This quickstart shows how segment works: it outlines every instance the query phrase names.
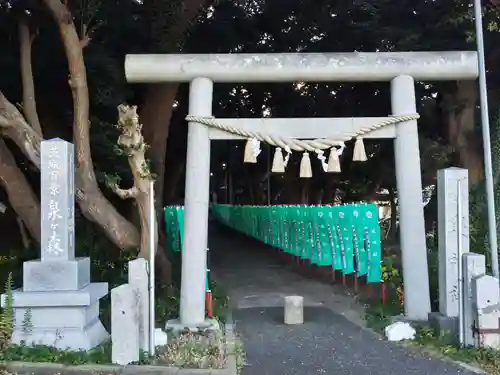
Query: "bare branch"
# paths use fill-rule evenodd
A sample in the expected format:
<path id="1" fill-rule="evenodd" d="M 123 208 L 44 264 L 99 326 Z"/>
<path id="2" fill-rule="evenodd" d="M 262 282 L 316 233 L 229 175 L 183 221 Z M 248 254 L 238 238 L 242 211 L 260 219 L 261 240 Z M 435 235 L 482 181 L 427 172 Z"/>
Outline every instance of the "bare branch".
<path id="1" fill-rule="evenodd" d="M 33 239 L 40 243 L 41 230 L 39 221 L 40 215 L 40 205 L 37 197 L 25 176 L 18 166 L 11 152 L 5 143 L 0 137 L 0 185 L 7 194 L 8 200 L 11 206 L 17 215 L 23 222 L 23 228 L 28 230 Z M 21 233 L 24 241 L 25 234 L 23 234 L 23 230 L 20 226 Z"/>
<path id="2" fill-rule="evenodd" d="M 138 189 L 135 185 L 131 188 L 127 189 L 123 189 L 119 188 L 117 184 L 108 184 L 108 186 L 117 196 L 123 200 L 134 198 L 138 197 L 139 191 Z"/>
<path id="3" fill-rule="evenodd" d="M 71 13 L 68 9 L 65 1 L 55 0 L 44 0 L 45 4 L 49 9 L 58 23 L 69 24 L 73 23 L 73 18 Z"/>
<path id="4" fill-rule="evenodd" d="M 137 112 L 137 106 L 119 105 L 118 110 L 119 119 L 117 126 L 121 132 L 118 140 L 118 144 L 127 156 L 129 165 L 133 176 L 134 184 L 132 191 L 117 190 L 117 186 L 111 187 L 113 191 L 123 199 L 133 196 L 139 213 L 141 225 L 141 254 L 148 254 L 149 250 L 148 246 L 149 242 L 149 210 L 150 182 L 153 177 L 145 157 L 146 147 L 141 131 L 142 129 Z M 156 226 L 154 235 L 157 242 L 158 231 Z"/>
<path id="5" fill-rule="evenodd" d="M 19 217 L 18 216 L 16 220 L 19 227 L 20 232 L 24 249 L 29 249 L 31 241 L 28 233 L 25 227 L 23 220 Z"/>
<path id="6" fill-rule="evenodd" d="M 80 45 L 82 49 L 86 48 L 90 43 L 92 39 L 91 38 L 88 34 L 84 34 L 80 40 Z"/>
<path id="7" fill-rule="evenodd" d="M 15 142 L 27 158 L 38 168 L 40 168 L 40 145 L 42 138 L 26 121 L 16 106 L 7 100 L 0 90 L 0 134 L 5 136 Z"/>
<path id="8" fill-rule="evenodd" d="M 43 134 L 36 107 L 35 90 L 32 68 L 32 35 L 30 32 L 26 19 L 22 18 L 21 19 L 18 26 L 19 30 L 20 52 L 20 60 L 23 95 L 23 112 L 25 117 L 32 127 L 39 135 Z"/>

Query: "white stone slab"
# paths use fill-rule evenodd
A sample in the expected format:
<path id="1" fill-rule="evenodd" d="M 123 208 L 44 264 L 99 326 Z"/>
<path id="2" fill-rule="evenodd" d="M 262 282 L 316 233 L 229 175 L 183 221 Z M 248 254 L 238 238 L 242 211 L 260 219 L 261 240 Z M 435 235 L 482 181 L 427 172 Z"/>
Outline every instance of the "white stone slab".
<path id="1" fill-rule="evenodd" d="M 458 240 L 459 236 L 458 225 L 458 181 L 461 181 L 460 186 L 461 214 L 462 228 L 460 228 L 462 248 L 462 253 L 469 253 L 469 233 L 468 170 L 459 168 L 446 168 L 438 171 L 438 236 L 439 258 L 439 310 L 444 316 L 451 317 L 457 317 L 459 313 L 459 302 L 460 298 L 459 294 L 458 267 Z"/>
<path id="2" fill-rule="evenodd" d="M 138 319 L 139 309 L 139 305 L 134 288 L 128 284 L 124 284 L 111 290 L 111 322 L 112 354 L 112 363 L 120 365 L 126 365 L 139 360 L 140 349 L 139 346 L 139 324 Z"/>
<path id="3" fill-rule="evenodd" d="M 23 262 L 23 289 L 25 292 L 68 291 L 77 291 L 89 285 L 90 281 L 90 258 L 75 258 L 75 260 L 62 261 L 54 260 L 34 260 Z"/>
<path id="4" fill-rule="evenodd" d="M 76 291 L 39 292 L 25 292 L 21 289 L 17 289 L 12 292 L 13 296 L 13 307 L 37 307 L 88 306 L 92 304 L 108 294 L 108 283 L 103 282 L 99 283 L 92 283 L 80 290 Z M 4 307 L 6 295 L 4 293 L 1 297 L 1 307 Z"/>
<path id="5" fill-rule="evenodd" d="M 140 349 L 149 353 L 150 314 L 149 316 L 149 281 L 147 260 L 140 258 L 130 261 L 129 261 L 128 274 L 128 279 L 129 283 L 135 291 L 138 302 L 139 344 Z"/>
<path id="6" fill-rule="evenodd" d="M 473 279 L 473 296 L 477 312 L 477 324 L 476 324 L 479 342 L 480 347 L 488 347 L 500 349 L 500 302 L 499 279 L 488 275 L 483 275 Z"/>
<path id="7" fill-rule="evenodd" d="M 464 299 L 464 345 L 469 346 L 478 347 L 479 345 L 478 335 L 474 334 L 474 329 L 476 318 L 475 304 L 473 300 L 472 285 L 472 280 L 486 273 L 485 256 L 480 254 L 472 253 L 463 254 L 463 263 Z"/>

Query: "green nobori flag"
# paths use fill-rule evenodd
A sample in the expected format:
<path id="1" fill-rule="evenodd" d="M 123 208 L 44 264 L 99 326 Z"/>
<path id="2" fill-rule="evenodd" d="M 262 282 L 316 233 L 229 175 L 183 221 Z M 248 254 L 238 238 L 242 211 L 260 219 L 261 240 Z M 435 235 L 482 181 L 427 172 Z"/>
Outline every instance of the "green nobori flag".
<path id="1" fill-rule="evenodd" d="M 334 207 L 334 216 L 337 234 L 340 245 L 340 249 L 342 257 L 342 270 L 344 274 L 350 274 L 354 272 L 353 234 L 351 221 L 353 208 L 352 205 L 346 205 L 342 206 L 338 206 Z"/>
<path id="2" fill-rule="evenodd" d="M 328 231 L 327 228 L 327 220 L 329 208 L 325 206 L 317 206 L 312 208 L 313 214 L 313 221 L 315 241 L 315 258 L 312 262 L 321 266 L 332 266 L 333 262 L 332 257 L 332 249 L 330 244 Z"/>
<path id="3" fill-rule="evenodd" d="M 327 206 L 326 212 L 328 213 L 325 219 L 326 230 L 328 238 L 329 246 L 331 252 L 332 262 L 332 268 L 335 270 L 343 270 L 343 257 L 339 237 L 337 233 L 337 217 L 338 213 L 335 207 Z"/>
<path id="4" fill-rule="evenodd" d="M 367 271 L 367 252 L 365 246 L 365 222 L 365 218 L 367 210 L 367 204 L 353 204 L 352 219 L 353 241 L 354 249 L 354 253 L 356 261 L 356 271 L 358 276 L 366 275 Z"/>
<path id="5" fill-rule="evenodd" d="M 261 229 L 263 234 L 263 238 L 261 240 L 266 244 L 271 244 L 270 225 L 270 220 L 271 212 L 270 208 L 266 210 L 266 209 L 262 208 L 262 220 L 261 225 L 262 225 Z"/>
<path id="6" fill-rule="evenodd" d="M 276 206 L 272 206 L 271 211 L 271 234 L 271 243 L 273 247 L 279 247 L 279 228 L 278 217 L 277 208 Z"/>
<path id="7" fill-rule="evenodd" d="M 300 237 L 299 246 L 300 258 L 307 260 L 311 260 L 311 256 L 310 233 L 308 225 L 310 217 L 310 211 L 308 206 L 301 206 L 301 215 L 299 225 L 299 235 Z"/>
<path id="8" fill-rule="evenodd" d="M 284 243 L 283 250 L 288 253 L 291 253 L 291 242 L 290 238 L 291 234 L 291 226 L 290 211 L 289 206 L 283 206 L 283 241 Z"/>
<path id="9" fill-rule="evenodd" d="M 277 228 L 276 237 L 277 237 L 276 242 L 277 243 L 276 247 L 284 251 L 284 214 L 283 206 L 279 205 L 281 206 L 274 206 L 276 207 L 275 212 L 275 221 L 276 219 L 275 227 Z"/>
<path id="10" fill-rule="evenodd" d="M 308 218 L 306 222 L 306 230 L 308 237 L 308 245 L 310 253 L 310 259 L 312 264 L 318 265 L 318 259 L 319 255 L 318 253 L 315 223 L 315 206 L 310 206 L 312 207 L 308 207 Z"/>
<path id="11" fill-rule="evenodd" d="M 288 216 L 291 222 L 290 227 L 290 253 L 295 256 L 300 256 L 299 235 L 299 228 L 300 208 L 297 206 L 288 206 Z"/>
<path id="12" fill-rule="evenodd" d="M 184 232 L 184 207 L 180 206 L 177 206 L 176 209 L 177 216 L 178 230 L 179 242 L 178 240 L 179 246 L 179 250 L 180 252 L 183 246 Z"/>
<path id="13" fill-rule="evenodd" d="M 365 222 L 365 240 L 368 256 L 368 272 L 367 281 L 377 283 L 382 281 L 382 274 L 381 263 L 382 259 L 381 238 L 381 234 L 378 216 L 378 209 L 376 205 L 372 204 L 368 205 L 364 220 Z"/>
<path id="14" fill-rule="evenodd" d="M 176 206 L 168 206 L 164 208 L 164 215 L 166 230 L 167 240 L 169 243 L 171 249 L 175 252 L 181 251 L 180 243 L 179 238 L 179 225 L 177 216 L 178 214 Z"/>

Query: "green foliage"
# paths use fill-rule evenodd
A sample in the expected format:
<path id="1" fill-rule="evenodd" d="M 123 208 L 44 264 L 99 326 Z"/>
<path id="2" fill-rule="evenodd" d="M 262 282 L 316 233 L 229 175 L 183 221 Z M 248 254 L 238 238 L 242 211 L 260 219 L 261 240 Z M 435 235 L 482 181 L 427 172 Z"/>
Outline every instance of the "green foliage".
<path id="1" fill-rule="evenodd" d="M 431 329 L 427 327 L 418 327 L 416 337 L 414 341 L 408 343 L 417 346 L 436 355 L 441 355 L 459 361 L 471 364 L 481 368 L 488 374 L 493 375 L 500 375 L 500 352 L 491 348 L 460 348 L 455 345 L 449 335 L 445 333 L 438 335 Z"/>
<path id="2" fill-rule="evenodd" d="M 0 353 L 0 361 L 21 361 L 32 362 L 59 363 L 69 365 L 94 364 L 101 364 L 110 363 L 111 355 L 111 343 L 108 342 L 88 351 L 73 351 L 56 349 L 52 347 L 40 345 L 33 346 L 17 345 L 11 345 Z"/>
<path id="3" fill-rule="evenodd" d="M 486 195 L 485 182 L 483 181 L 470 192 L 470 219 L 469 227 L 471 251 L 476 253 L 485 255 L 487 267 L 491 267 L 491 254 L 489 251 L 488 224 L 487 215 L 487 199 Z M 495 209 L 497 226 L 497 236 L 500 236 L 500 116 L 498 115 L 491 122 L 492 125 L 490 131 L 492 154 L 492 163 L 494 186 Z"/>
<path id="4" fill-rule="evenodd" d="M 500 352 L 496 350 L 488 348 L 461 348 L 454 344 L 449 335 L 442 333 L 437 336 L 433 329 L 426 326 L 415 327 L 417 332 L 415 340 L 404 342 L 410 345 L 414 345 L 434 356 L 443 356 L 455 360 L 471 364 L 479 367 L 491 375 L 500 375 Z M 383 333 L 385 327 L 391 323 L 390 318 L 402 314 L 401 306 L 396 298 L 391 298 L 385 306 L 378 302 L 374 303 L 368 303 L 366 306 L 366 321 L 368 326 L 377 332 Z"/>
<path id="5" fill-rule="evenodd" d="M 9 273 L 5 285 L 4 291 L 6 295 L 5 302 L 5 307 L 1 310 L 0 315 L 0 352 L 4 350 L 7 347 L 12 334 L 12 331 L 14 319 L 13 300 L 13 296 L 12 292 L 13 288 L 12 274 Z"/>

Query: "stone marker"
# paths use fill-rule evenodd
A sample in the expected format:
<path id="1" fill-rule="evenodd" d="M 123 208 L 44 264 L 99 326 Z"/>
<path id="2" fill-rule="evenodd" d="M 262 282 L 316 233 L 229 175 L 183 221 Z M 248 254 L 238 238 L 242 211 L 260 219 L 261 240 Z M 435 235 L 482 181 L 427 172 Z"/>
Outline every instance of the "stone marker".
<path id="1" fill-rule="evenodd" d="M 47 291 L 72 291 L 82 289 L 90 283 L 90 258 L 75 258 L 74 205 L 74 145 L 65 141 L 57 138 L 42 142 L 41 149 L 41 259 L 24 262 L 23 267 L 23 290 L 36 292 Z"/>
<path id="2" fill-rule="evenodd" d="M 482 347 L 500 348 L 500 302 L 499 279 L 488 275 L 483 275 L 473 279 L 472 285 L 473 298 L 477 313 L 476 328 L 475 332 L 478 336 L 479 344 Z"/>
<path id="3" fill-rule="evenodd" d="M 145 352 L 149 352 L 149 336 L 150 330 L 149 301 L 149 280 L 146 260 L 142 258 L 129 261 L 128 274 L 128 278 L 129 284 L 134 290 L 138 299 L 138 312 L 139 334 L 139 348 Z"/>
<path id="4" fill-rule="evenodd" d="M 112 349 L 112 363 L 120 365 L 125 365 L 139 361 L 140 348 L 139 347 L 139 323 L 138 319 L 139 311 L 139 303 L 136 291 L 130 284 L 124 284 L 111 290 L 111 327 Z"/>
<path id="5" fill-rule="evenodd" d="M 462 253 L 469 253 L 469 221 L 468 184 L 468 170 L 459 168 L 446 168 L 438 171 L 438 179 L 437 183 L 438 195 L 438 235 L 439 257 L 439 311 L 446 317 L 458 317 L 459 311 L 459 303 L 458 258 L 457 250 L 458 246 L 458 198 L 458 181 L 461 181 L 460 191 L 461 205 L 461 216 L 462 226 L 461 231 L 462 241 Z"/>
<path id="6" fill-rule="evenodd" d="M 57 138 L 41 142 L 41 259 L 23 262 L 23 288 L 13 291 L 15 321 L 12 338 L 13 343 L 37 344 L 54 346 L 60 349 L 87 350 L 100 344 L 109 337 L 99 318 L 99 299 L 108 294 L 108 283 L 90 283 L 90 258 L 75 258 L 74 207 L 74 148 L 72 144 Z M 30 330 L 23 325 L 28 311 L 31 315 Z M 5 294 L 2 299 L 2 307 L 5 301 Z"/>
<path id="7" fill-rule="evenodd" d="M 303 324 L 304 318 L 303 312 L 304 298 L 301 296 L 285 296 L 284 317 L 284 323 L 288 325 Z"/>
<path id="8" fill-rule="evenodd" d="M 74 207 L 75 203 L 74 190 L 74 146 L 70 143 L 58 138 L 42 142 L 41 149 L 41 211 L 42 215 L 41 228 L 41 246 L 43 251 L 41 256 L 42 260 L 74 260 L 75 256 Z"/>
<path id="9" fill-rule="evenodd" d="M 464 314 L 463 318 L 464 326 L 464 345 L 467 346 L 478 347 L 479 345 L 478 335 L 475 334 L 474 330 L 476 318 L 476 313 L 475 304 L 473 300 L 473 292 L 472 283 L 473 279 L 485 274 L 486 273 L 485 258 L 486 256 L 474 253 L 468 253 L 463 255 L 463 278 L 464 286 L 463 290 L 464 294 Z"/>

